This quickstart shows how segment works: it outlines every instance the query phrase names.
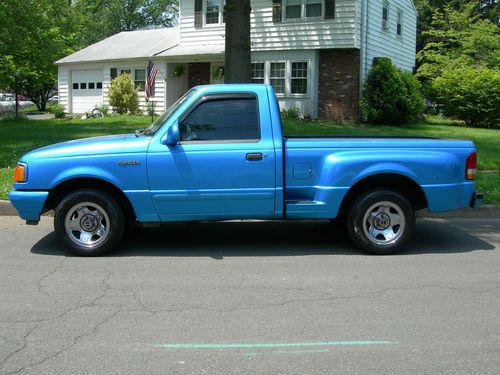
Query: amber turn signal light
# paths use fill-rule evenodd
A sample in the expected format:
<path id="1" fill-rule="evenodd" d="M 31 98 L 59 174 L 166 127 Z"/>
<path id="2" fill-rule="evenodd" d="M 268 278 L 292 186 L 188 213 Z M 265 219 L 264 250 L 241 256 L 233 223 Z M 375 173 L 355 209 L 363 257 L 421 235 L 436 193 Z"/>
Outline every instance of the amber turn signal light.
<path id="1" fill-rule="evenodd" d="M 13 178 L 14 182 L 20 183 L 25 182 L 25 166 L 21 165 L 17 165 L 15 168 L 14 174 Z"/>

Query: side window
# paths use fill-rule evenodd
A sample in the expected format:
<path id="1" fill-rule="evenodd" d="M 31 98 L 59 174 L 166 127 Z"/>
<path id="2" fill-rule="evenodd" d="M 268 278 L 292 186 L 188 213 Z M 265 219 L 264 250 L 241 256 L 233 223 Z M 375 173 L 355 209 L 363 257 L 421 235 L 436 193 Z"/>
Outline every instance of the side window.
<path id="1" fill-rule="evenodd" d="M 253 96 L 239 98 L 219 98 L 205 101 L 198 105 L 180 124 L 181 141 L 218 141 L 239 140 L 256 141 L 260 139 L 257 99 Z"/>

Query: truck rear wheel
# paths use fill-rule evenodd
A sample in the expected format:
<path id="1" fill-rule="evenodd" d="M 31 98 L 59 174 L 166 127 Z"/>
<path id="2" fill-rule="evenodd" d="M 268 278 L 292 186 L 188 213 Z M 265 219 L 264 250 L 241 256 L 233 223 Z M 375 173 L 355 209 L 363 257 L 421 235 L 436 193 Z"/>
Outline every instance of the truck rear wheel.
<path id="1" fill-rule="evenodd" d="M 392 254 L 398 252 L 407 242 L 410 238 L 414 230 L 415 224 L 415 217 L 413 208 L 406 198 L 397 192 L 386 189 L 381 190 L 375 190 L 365 193 L 355 201 L 350 210 L 348 217 L 348 231 L 351 238 L 356 245 L 361 249 L 371 254 L 382 255 Z"/>
<path id="2" fill-rule="evenodd" d="M 77 190 L 65 197 L 57 207 L 54 222 L 55 231 L 58 237 L 69 249 L 73 253 L 80 256 L 94 256 L 101 255 L 110 251 L 117 245 L 123 235 L 124 227 L 124 214 L 115 199 L 106 193 L 95 189 Z"/>

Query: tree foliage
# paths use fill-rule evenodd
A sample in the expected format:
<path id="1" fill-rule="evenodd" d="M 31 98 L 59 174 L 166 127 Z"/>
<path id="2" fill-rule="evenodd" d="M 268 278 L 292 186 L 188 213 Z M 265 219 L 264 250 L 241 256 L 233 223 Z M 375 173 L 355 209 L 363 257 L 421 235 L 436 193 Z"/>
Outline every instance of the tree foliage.
<path id="1" fill-rule="evenodd" d="M 14 74 L 18 71 L 20 93 L 28 97 L 39 109 L 44 110 L 47 101 L 53 92 L 54 87 L 57 80 L 57 70 L 53 62 L 73 51 L 72 42 L 75 35 L 77 26 L 72 22 L 73 14 L 66 0 L 1 0 L 0 5 L 0 88 L 14 92 L 15 84 Z"/>
<path id="2" fill-rule="evenodd" d="M 81 35 L 80 33 L 81 43 L 85 46 L 91 44 L 122 31 L 130 31 L 145 28 L 169 27 L 175 25 L 177 21 L 178 7 L 178 1 L 174 0 L 79 0 L 74 2 L 73 7 L 78 11 L 83 27 Z"/>
<path id="3" fill-rule="evenodd" d="M 364 85 L 364 94 L 361 103 L 361 107 L 364 117 L 369 121 L 374 123 L 403 124 L 418 116 L 421 112 L 423 105 L 423 100 L 420 90 L 420 85 L 418 81 L 412 74 L 397 69 L 392 63 L 390 59 L 384 58 L 378 61 L 371 69 Z"/>
<path id="4" fill-rule="evenodd" d="M 496 67 L 500 66 L 500 35 L 499 28 L 488 20 L 482 18 L 475 10 L 475 4 L 467 4 L 457 10 L 450 6 L 445 6 L 445 12 L 434 11 L 431 29 L 422 33 L 429 38 L 423 49 L 418 52 L 417 57 L 420 64 L 417 74 L 425 83 L 439 76 L 446 70 L 458 68 L 465 66 L 473 66 Z"/>
<path id="5" fill-rule="evenodd" d="M 134 82 L 129 74 L 123 74 L 112 80 L 109 90 L 108 96 L 110 105 L 113 107 L 113 111 L 122 114 L 128 113 L 133 114 L 137 113 L 139 110 L 139 103 L 138 90 L 134 86 Z"/>
<path id="6" fill-rule="evenodd" d="M 45 110 L 47 101 L 55 92 L 57 81 L 57 67 L 53 64 L 57 60 L 102 39 L 121 31 L 152 27 L 170 26 L 176 22 L 177 12 L 177 0 L 0 0 L 0 89 L 14 92 L 15 88 L 14 72 L 18 72 L 20 93 L 33 101 L 40 110 Z"/>

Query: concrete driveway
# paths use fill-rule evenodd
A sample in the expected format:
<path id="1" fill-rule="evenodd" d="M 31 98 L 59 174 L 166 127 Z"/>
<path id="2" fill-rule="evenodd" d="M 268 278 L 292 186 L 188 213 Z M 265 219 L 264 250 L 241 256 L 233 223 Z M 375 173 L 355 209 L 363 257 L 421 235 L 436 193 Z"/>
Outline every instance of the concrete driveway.
<path id="1" fill-rule="evenodd" d="M 500 370 L 500 219 L 420 219 L 414 240 L 405 252 L 396 256 L 377 257 L 361 254 L 352 246 L 346 234 L 327 222 L 238 222 L 201 224 L 197 226 L 168 225 L 158 230 L 135 229 L 128 232 L 119 250 L 110 256 L 98 258 L 79 258 L 70 256 L 55 242 L 51 219 L 45 216 L 38 227 L 28 227 L 16 217 L 0 217 L 0 374 L 201 374 L 298 374 L 367 373 L 498 374 Z"/>

